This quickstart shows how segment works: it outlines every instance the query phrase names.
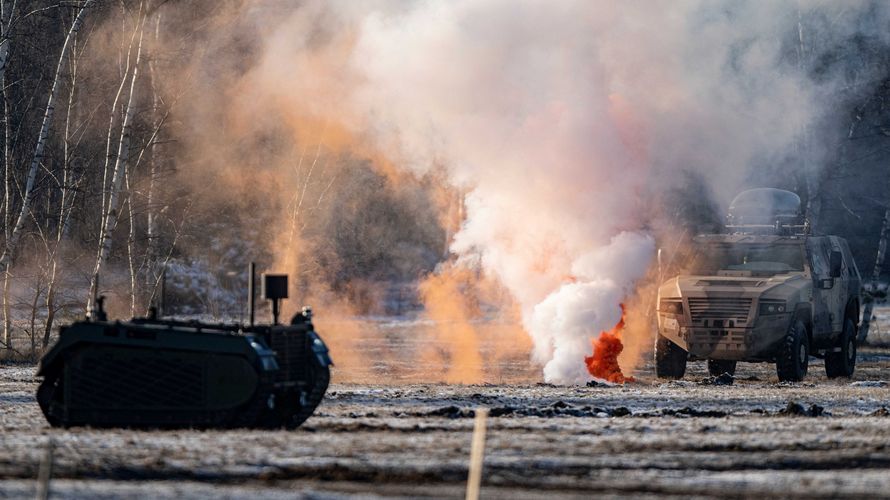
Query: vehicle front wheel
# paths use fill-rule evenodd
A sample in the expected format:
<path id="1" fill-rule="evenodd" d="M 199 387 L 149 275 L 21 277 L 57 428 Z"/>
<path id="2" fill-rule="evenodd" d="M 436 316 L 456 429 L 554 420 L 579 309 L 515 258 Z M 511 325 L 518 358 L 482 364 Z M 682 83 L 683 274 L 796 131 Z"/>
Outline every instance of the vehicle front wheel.
<path id="1" fill-rule="evenodd" d="M 851 319 L 847 318 L 844 323 L 844 327 L 839 339 L 838 344 L 840 351 L 827 353 L 825 357 L 825 367 L 826 373 L 829 378 L 845 377 L 851 377 L 855 369 L 856 353 L 856 328 L 854 323 Z"/>
<path id="2" fill-rule="evenodd" d="M 736 361 L 726 360 L 720 360 L 708 359 L 708 371 L 710 376 L 718 377 L 726 373 L 732 376 L 736 375 L 735 374 L 737 363 Z"/>
<path id="3" fill-rule="evenodd" d="M 807 335 L 806 328 L 802 321 L 798 319 L 792 325 L 786 335 L 776 362 L 778 377 L 780 381 L 786 381 L 797 382 L 803 380 L 807 373 L 810 352 L 809 345 L 809 340 Z"/>
<path id="4" fill-rule="evenodd" d="M 655 348 L 655 361 L 656 375 L 658 378 L 675 379 L 679 379 L 684 376 L 688 357 L 688 353 L 683 349 L 658 333 Z"/>

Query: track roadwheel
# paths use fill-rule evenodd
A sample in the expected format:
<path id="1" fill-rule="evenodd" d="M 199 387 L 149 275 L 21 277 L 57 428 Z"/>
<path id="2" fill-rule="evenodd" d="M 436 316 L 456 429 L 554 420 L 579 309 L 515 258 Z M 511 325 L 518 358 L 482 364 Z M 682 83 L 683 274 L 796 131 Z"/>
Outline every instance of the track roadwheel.
<path id="1" fill-rule="evenodd" d="M 783 341 L 780 352 L 777 358 L 776 363 L 778 377 L 780 381 L 790 381 L 795 382 L 803 380 L 807 373 L 810 352 L 809 340 L 807 335 L 806 328 L 802 321 L 798 319 L 792 324 Z"/>
<path id="2" fill-rule="evenodd" d="M 708 371 L 711 376 L 717 377 L 726 373 L 732 376 L 736 375 L 735 374 L 737 362 L 736 361 L 724 360 L 720 360 L 708 359 Z"/>
<path id="3" fill-rule="evenodd" d="M 688 355 L 686 351 L 666 338 L 658 334 L 655 347 L 655 362 L 656 374 L 657 378 L 678 379 L 684 377 Z"/>
<path id="4" fill-rule="evenodd" d="M 838 340 L 839 352 L 830 352 L 825 355 L 825 367 L 826 373 L 829 378 L 845 377 L 851 377 L 855 369 L 856 353 L 856 326 L 850 318 L 845 319 L 843 330 Z"/>

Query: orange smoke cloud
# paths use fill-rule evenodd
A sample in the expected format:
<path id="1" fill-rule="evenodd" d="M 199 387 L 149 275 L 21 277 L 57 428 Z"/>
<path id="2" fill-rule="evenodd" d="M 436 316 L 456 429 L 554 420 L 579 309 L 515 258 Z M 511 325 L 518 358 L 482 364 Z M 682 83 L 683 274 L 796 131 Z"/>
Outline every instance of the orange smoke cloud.
<path id="1" fill-rule="evenodd" d="M 434 349 L 428 351 L 427 357 L 438 357 L 443 354 L 449 358 L 443 380 L 450 383 L 477 383 L 483 380 L 483 365 L 478 334 L 471 321 L 478 312 L 478 305 L 467 292 L 467 288 L 475 278 L 470 270 L 450 265 L 444 271 L 429 275 L 420 285 L 421 296 L 424 303 L 427 317 L 435 322 L 434 335 Z M 426 359 L 426 364 L 432 364 L 430 359 Z"/>
<path id="2" fill-rule="evenodd" d="M 423 318 L 429 320 L 428 329 L 423 329 L 425 348 L 419 352 L 416 372 L 408 375 L 406 380 L 426 381 L 437 380 L 450 383 L 528 383 L 538 380 L 538 368 L 529 361 L 533 342 L 520 325 L 520 309 L 503 286 L 474 267 L 455 262 L 447 262 L 434 273 L 423 279 L 419 286 L 420 296 L 424 306 Z"/>
<path id="3" fill-rule="evenodd" d="M 625 324 L 625 316 L 626 312 L 624 304 L 621 303 L 622 317 L 613 329 L 607 332 L 602 332 L 593 342 L 593 355 L 584 359 L 590 374 L 596 378 L 616 383 L 634 382 L 633 377 L 624 377 L 618 362 L 618 357 L 624 348 L 621 339 Z"/>

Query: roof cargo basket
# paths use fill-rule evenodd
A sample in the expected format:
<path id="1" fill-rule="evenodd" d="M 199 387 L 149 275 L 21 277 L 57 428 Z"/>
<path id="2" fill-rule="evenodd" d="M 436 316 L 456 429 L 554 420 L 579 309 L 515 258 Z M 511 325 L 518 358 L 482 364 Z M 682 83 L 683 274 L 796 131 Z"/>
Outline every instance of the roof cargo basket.
<path id="1" fill-rule="evenodd" d="M 771 188 L 758 188 L 744 191 L 736 196 L 730 205 L 726 225 L 727 230 L 734 233 L 755 234 L 803 235 L 809 233 L 809 224 L 801 210 L 801 201 L 798 195 L 789 191 Z"/>

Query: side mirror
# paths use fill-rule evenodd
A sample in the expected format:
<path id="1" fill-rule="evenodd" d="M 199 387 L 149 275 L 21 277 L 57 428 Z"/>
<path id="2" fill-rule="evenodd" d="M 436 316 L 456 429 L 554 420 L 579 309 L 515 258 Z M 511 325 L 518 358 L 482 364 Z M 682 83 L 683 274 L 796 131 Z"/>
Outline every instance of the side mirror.
<path id="1" fill-rule="evenodd" d="M 841 275 L 842 261 L 843 259 L 841 251 L 833 250 L 830 254 L 829 264 L 830 270 L 830 278 L 839 278 Z"/>

